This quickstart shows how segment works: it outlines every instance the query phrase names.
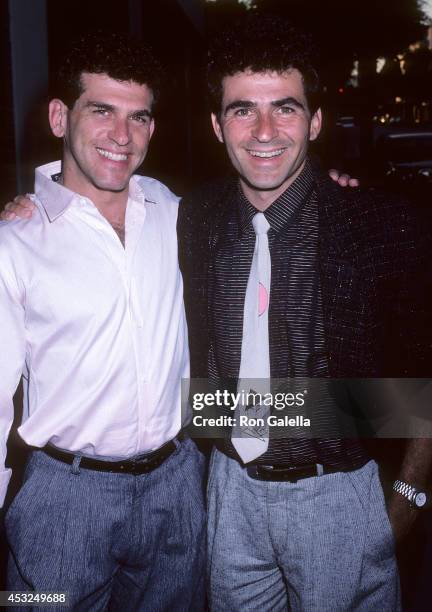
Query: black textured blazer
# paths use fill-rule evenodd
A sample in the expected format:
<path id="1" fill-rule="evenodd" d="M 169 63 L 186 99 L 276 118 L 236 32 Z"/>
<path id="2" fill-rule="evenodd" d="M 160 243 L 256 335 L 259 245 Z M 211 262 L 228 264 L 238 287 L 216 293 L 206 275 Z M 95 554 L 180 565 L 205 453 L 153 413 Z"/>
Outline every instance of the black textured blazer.
<path id="1" fill-rule="evenodd" d="M 363 190 L 339 187 L 313 164 L 319 211 L 319 250 L 324 322 L 330 376 L 335 378 L 350 377 L 429 377 L 432 367 L 431 233 L 429 228 L 418 219 L 413 208 L 401 198 L 375 190 Z M 203 186 L 180 202 L 178 225 L 179 257 L 184 283 L 191 356 L 191 377 L 207 377 L 207 356 L 213 333 L 211 304 L 212 300 L 212 261 L 218 247 L 219 238 L 224 235 L 224 226 L 237 203 L 237 182 L 232 178 Z"/>

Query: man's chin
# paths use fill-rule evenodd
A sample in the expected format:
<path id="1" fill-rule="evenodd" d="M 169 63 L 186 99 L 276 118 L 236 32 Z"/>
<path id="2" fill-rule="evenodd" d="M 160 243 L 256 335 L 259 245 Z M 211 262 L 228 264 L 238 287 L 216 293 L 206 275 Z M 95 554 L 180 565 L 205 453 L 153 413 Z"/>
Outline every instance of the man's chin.
<path id="1" fill-rule="evenodd" d="M 262 179 L 254 177 L 242 177 L 243 180 L 249 188 L 255 191 L 267 191 L 269 192 L 276 191 L 283 187 L 287 179 L 286 178 L 277 180 L 269 180 L 268 177 Z"/>
<path id="2" fill-rule="evenodd" d="M 111 192 L 116 193 L 122 192 L 128 189 L 129 185 L 129 178 L 126 180 L 118 181 L 108 180 L 104 180 L 94 181 L 94 185 L 98 190 L 103 191 L 107 191 Z"/>
<path id="3" fill-rule="evenodd" d="M 251 189 L 255 191 L 266 192 L 273 192 L 284 191 L 293 182 L 300 172 L 303 165 L 299 164 L 282 173 L 275 173 L 271 176 L 270 172 L 256 173 L 255 174 L 251 173 L 247 176 L 245 175 L 241 176 L 243 182 Z"/>

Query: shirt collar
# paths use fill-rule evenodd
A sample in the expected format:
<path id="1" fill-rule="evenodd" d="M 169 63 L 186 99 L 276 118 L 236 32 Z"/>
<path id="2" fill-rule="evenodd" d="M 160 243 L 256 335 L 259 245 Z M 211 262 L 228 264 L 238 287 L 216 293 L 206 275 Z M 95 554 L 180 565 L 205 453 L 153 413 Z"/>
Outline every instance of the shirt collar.
<path id="1" fill-rule="evenodd" d="M 61 172 L 61 161 L 55 161 L 36 168 L 35 175 L 35 193 L 38 199 L 41 203 L 51 223 L 54 221 L 71 205 L 72 201 L 76 196 L 76 194 L 51 178 Z"/>
<path id="2" fill-rule="evenodd" d="M 293 219 L 303 204 L 309 199 L 314 187 L 314 177 L 310 162 L 307 158 L 305 165 L 301 173 L 294 181 L 264 212 L 266 218 L 269 223 L 272 230 L 279 232 L 289 221 Z M 247 232 L 253 231 L 252 223 L 252 219 L 258 211 L 249 201 L 243 193 L 239 185 L 240 198 L 239 196 L 239 213 L 240 229 L 243 234 Z"/>
<path id="3" fill-rule="evenodd" d="M 72 203 L 81 197 L 55 180 L 56 175 L 61 174 L 61 161 L 56 161 L 44 165 L 37 168 L 35 174 L 35 193 L 38 199 L 41 203 L 51 223 L 62 215 L 65 211 Z M 129 185 L 129 198 L 141 204 L 150 203 L 157 203 L 152 199 L 147 199 L 139 181 L 139 176 L 133 175 L 130 180 Z"/>

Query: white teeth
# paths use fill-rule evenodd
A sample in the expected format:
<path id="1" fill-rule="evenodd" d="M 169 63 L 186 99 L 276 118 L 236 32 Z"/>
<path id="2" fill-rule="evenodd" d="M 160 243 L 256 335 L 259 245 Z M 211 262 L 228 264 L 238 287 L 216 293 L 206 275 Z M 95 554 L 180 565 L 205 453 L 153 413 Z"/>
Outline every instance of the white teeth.
<path id="1" fill-rule="evenodd" d="M 249 150 L 249 153 L 253 156 L 263 158 L 271 158 L 280 155 L 284 152 L 285 149 L 280 149 L 278 150 L 266 152 L 262 151 L 257 151 Z"/>
<path id="2" fill-rule="evenodd" d="M 100 154 L 105 157 L 111 160 L 116 161 L 126 161 L 127 159 L 127 155 L 123 154 L 116 154 L 100 148 L 96 148 L 99 153 Z"/>

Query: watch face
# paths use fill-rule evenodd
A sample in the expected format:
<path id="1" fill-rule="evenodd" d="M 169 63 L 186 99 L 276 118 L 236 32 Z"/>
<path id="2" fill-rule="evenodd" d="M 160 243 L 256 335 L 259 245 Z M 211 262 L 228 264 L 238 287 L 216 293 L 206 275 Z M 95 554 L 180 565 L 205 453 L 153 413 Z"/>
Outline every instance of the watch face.
<path id="1" fill-rule="evenodd" d="M 414 503 L 417 507 L 421 507 L 425 505 L 426 503 L 426 495 L 424 492 L 420 492 L 416 494 Z"/>

